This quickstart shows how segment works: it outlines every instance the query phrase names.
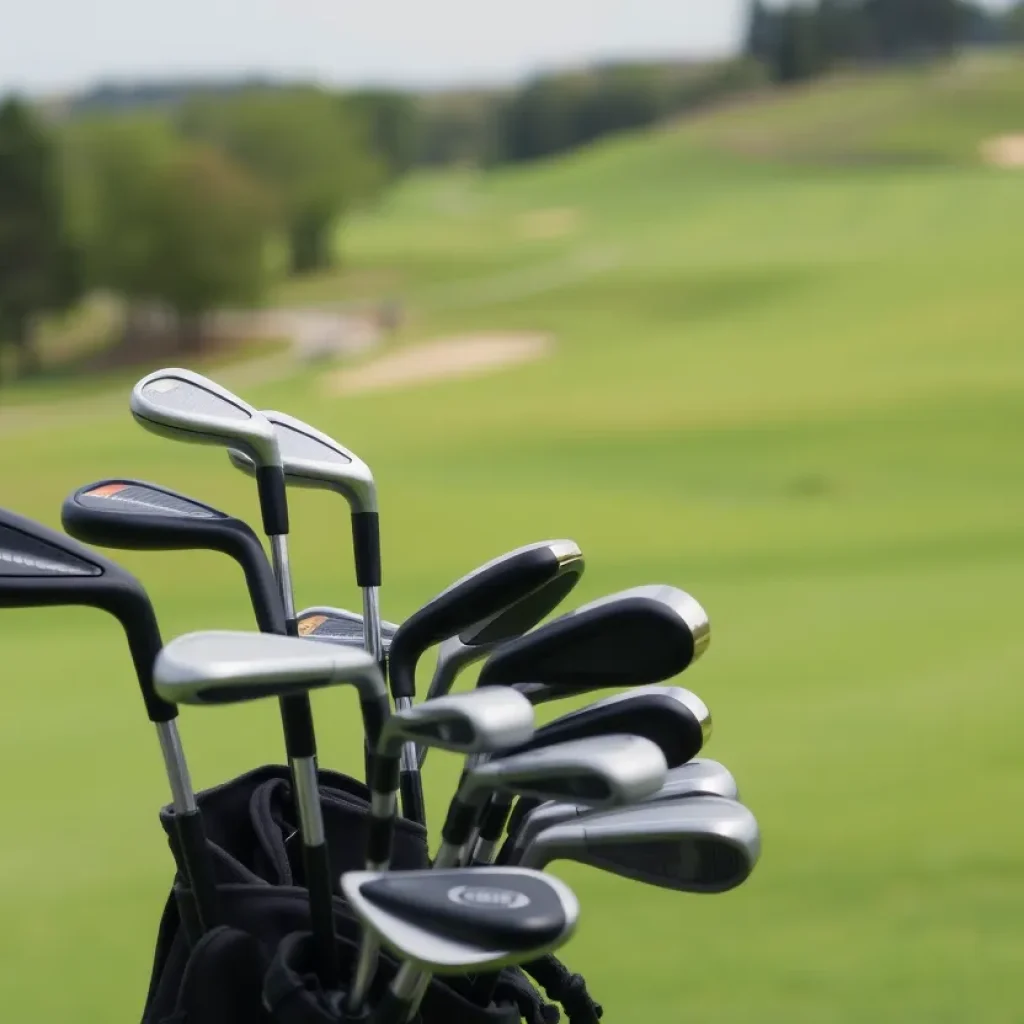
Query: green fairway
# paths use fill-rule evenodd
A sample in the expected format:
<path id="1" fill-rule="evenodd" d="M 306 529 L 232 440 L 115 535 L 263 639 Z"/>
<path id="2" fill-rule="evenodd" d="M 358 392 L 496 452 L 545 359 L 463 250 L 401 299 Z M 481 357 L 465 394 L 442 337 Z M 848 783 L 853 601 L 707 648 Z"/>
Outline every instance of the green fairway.
<path id="1" fill-rule="evenodd" d="M 544 331 L 556 342 L 551 358 L 477 379 L 338 399 L 309 368 L 273 382 L 233 365 L 218 376 L 256 405 L 291 411 L 341 439 L 374 468 L 382 500 L 385 617 L 398 620 L 477 563 L 525 542 L 566 535 L 581 543 L 589 564 L 572 604 L 637 583 L 681 585 L 708 608 L 714 634 L 708 655 L 681 681 L 708 701 L 716 726 L 707 754 L 729 764 L 763 829 L 763 860 L 746 886 L 720 897 L 668 893 L 560 863 L 552 868 L 579 892 L 584 916 L 563 960 L 586 977 L 610 1024 L 1021 1022 L 1024 898 L 1024 633 L 1018 625 L 1024 581 L 1024 173 L 986 169 L 973 156 L 988 134 L 1023 129 L 1024 61 L 966 69 L 975 100 L 948 83 L 930 105 L 900 77 L 831 86 L 837 123 L 859 103 L 869 124 L 906 101 L 864 146 L 891 159 L 844 162 L 826 99 L 811 93 L 760 106 L 765 122 L 736 109 L 660 135 L 619 140 L 550 164 L 480 176 L 456 172 L 416 178 L 341 234 L 351 277 L 289 283 L 279 297 L 291 303 L 399 291 L 412 316 L 398 344 L 471 331 Z M 155 816 L 168 791 L 117 624 L 96 611 L 4 611 L 1 649 L 7 685 L 0 735 L 6 827 L 0 850 L 0 990 L 9 1019 L 103 1024 L 138 1018 L 171 865 Z M 217 451 L 160 441 L 132 424 L 124 381 L 61 411 L 59 392 L 0 417 L 6 506 L 56 526 L 61 501 L 74 487 L 102 476 L 129 474 L 177 488 L 259 523 L 253 486 Z M 119 554 L 149 587 L 166 637 L 198 628 L 252 627 L 239 571 L 219 555 Z M 338 498 L 309 492 L 294 495 L 292 556 L 298 604 L 359 604 L 351 576 L 347 509 Z M 182 713 L 182 733 L 198 787 L 283 756 L 275 707 Z M 362 760 L 357 702 L 346 692 L 314 699 L 324 764 L 357 774 Z M 436 827 L 460 766 L 441 754 L 427 761 L 426 789 Z M 783 151 L 735 142 L 774 124 L 801 143 Z M 538 212 L 558 211 L 563 233 L 530 231 Z"/>

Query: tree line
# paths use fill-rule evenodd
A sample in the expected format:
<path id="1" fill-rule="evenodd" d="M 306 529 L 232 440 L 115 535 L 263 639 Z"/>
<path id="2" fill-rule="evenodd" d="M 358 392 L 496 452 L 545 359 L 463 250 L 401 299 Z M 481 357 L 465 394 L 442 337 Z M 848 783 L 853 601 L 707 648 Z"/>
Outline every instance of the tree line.
<path id="1" fill-rule="evenodd" d="M 999 13 L 970 0 L 826 0 L 770 6 L 762 0 L 752 0 L 745 46 L 747 56 L 767 68 L 773 81 L 783 84 L 810 79 L 843 66 L 860 66 L 948 57 L 967 45 L 1005 45 L 1024 42 L 1024 0 Z"/>

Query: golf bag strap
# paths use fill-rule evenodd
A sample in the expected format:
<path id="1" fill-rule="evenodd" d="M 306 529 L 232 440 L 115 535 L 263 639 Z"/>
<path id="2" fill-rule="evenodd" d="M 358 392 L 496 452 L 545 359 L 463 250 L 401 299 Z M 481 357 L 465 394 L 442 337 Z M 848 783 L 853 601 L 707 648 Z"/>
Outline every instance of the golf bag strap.
<path id="1" fill-rule="evenodd" d="M 582 976 L 571 972 L 553 955 L 549 954 L 524 964 L 523 969 L 537 982 L 551 1001 L 560 1003 L 565 1010 L 571 1024 L 597 1024 L 603 1016 L 603 1008 L 590 997 L 585 981 Z"/>
<path id="2" fill-rule="evenodd" d="M 263 989 L 263 1004 L 270 1013 L 273 1024 L 357 1024 L 366 1020 L 366 1014 L 354 1017 L 346 1012 L 344 992 L 323 992 L 313 973 L 311 940 L 309 932 L 296 932 L 287 936 L 281 941 L 265 975 Z M 429 987 L 417 1016 L 424 1024 L 519 1024 L 521 1017 L 518 1003 L 513 1001 L 482 1008 L 469 1001 L 441 979 L 434 978 Z M 382 957 L 371 995 L 371 1005 L 387 998 L 386 985 L 397 969 L 389 957 Z M 350 960 L 354 962 L 354 950 L 350 949 Z M 534 991 L 534 1002 L 539 999 Z"/>

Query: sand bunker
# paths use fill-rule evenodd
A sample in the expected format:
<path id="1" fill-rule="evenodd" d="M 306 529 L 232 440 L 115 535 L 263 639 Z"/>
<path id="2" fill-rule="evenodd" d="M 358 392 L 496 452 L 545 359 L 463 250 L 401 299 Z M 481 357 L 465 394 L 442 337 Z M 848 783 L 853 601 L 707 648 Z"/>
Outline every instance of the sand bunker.
<path id="1" fill-rule="evenodd" d="M 981 154 L 986 163 L 997 167 L 1019 169 L 1024 168 L 1024 134 L 1011 134 L 988 139 L 981 147 Z"/>
<path id="2" fill-rule="evenodd" d="M 550 351 L 551 341 L 547 336 L 535 334 L 487 334 L 460 337 L 418 344 L 386 354 L 361 366 L 340 370 L 330 376 L 327 382 L 328 390 L 334 394 L 352 394 L 409 387 L 445 380 L 481 376 L 508 366 L 538 359 Z"/>

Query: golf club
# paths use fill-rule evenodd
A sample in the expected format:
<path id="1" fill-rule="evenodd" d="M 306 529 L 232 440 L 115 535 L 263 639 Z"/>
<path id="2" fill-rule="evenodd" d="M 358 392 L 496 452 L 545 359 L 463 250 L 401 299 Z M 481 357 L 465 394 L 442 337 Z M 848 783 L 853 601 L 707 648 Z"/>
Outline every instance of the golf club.
<path id="1" fill-rule="evenodd" d="M 384 725 L 377 746 L 378 763 L 384 763 L 390 770 L 390 795 L 378 813 L 395 819 L 398 759 L 404 743 L 411 740 L 425 745 L 461 754 L 491 753 L 527 740 L 533 734 L 534 714 L 532 704 L 513 690 L 492 690 L 441 697 L 393 714 Z M 358 1013 L 364 1004 L 376 967 L 377 947 L 373 932 L 367 929 L 363 932 L 349 997 L 349 1012 Z M 390 863 L 391 851 L 389 847 L 368 850 L 366 869 L 370 871 L 386 870 Z M 383 800 L 384 785 L 374 787 L 374 800 Z M 506 699 L 495 699 L 501 693 Z"/>
<path id="2" fill-rule="evenodd" d="M 331 686 L 351 684 L 358 690 L 366 734 L 375 744 L 389 712 L 386 689 L 377 664 L 371 653 L 354 648 L 310 643 L 295 637 L 231 631 L 210 631 L 182 635 L 166 645 L 155 661 L 154 678 L 157 695 L 172 704 L 212 705 L 241 703 L 268 697 L 284 698 Z M 326 884 L 320 874 L 307 879 L 311 920 L 320 979 L 325 988 L 336 988 L 341 979 L 334 931 L 333 886 L 319 795 L 315 789 L 307 807 L 298 806 L 300 831 L 309 862 L 328 865 Z M 371 804 L 370 847 L 389 846 L 393 819 L 374 813 L 379 803 Z"/>
<path id="3" fill-rule="evenodd" d="M 346 609 L 324 606 L 312 606 L 299 612 L 296 617 L 298 635 L 306 638 L 351 646 L 364 646 L 363 615 Z M 397 624 L 382 619 L 381 625 L 382 643 L 385 658 L 389 652 L 391 641 L 398 628 Z"/>
<path id="4" fill-rule="evenodd" d="M 427 648 L 478 624 L 517 601 L 528 597 L 562 573 L 563 561 L 579 562 L 579 547 L 571 541 L 551 541 L 533 544 L 514 550 L 486 563 L 455 582 L 404 621 L 393 637 L 389 655 L 390 686 L 396 709 L 403 710 L 413 705 L 416 667 Z M 408 743 L 402 753 L 401 786 L 403 810 L 407 817 L 423 825 L 425 814 L 417 751 L 414 744 Z"/>
<path id="5" fill-rule="evenodd" d="M 413 1018 L 434 974 L 463 974 L 471 970 L 497 971 L 500 967 L 532 960 L 562 946 L 573 935 L 580 907 L 572 891 L 558 879 L 533 871 L 516 868 L 488 868 L 472 870 L 387 872 L 348 872 L 341 879 L 347 901 L 366 929 L 371 930 L 381 943 L 404 961 L 383 999 L 370 1018 L 371 1024 L 403 1024 Z"/>
<path id="6" fill-rule="evenodd" d="M 153 664 L 162 645 L 158 624 L 150 600 L 138 580 L 111 561 L 62 534 L 0 508 L 0 607 L 86 606 L 101 609 L 117 618 L 125 633 L 148 718 L 155 725 L 172 795 L 175 835 L 192 894 L 197 922 L 203 932 L 219 924 L 218 902 L 214 869 L 176 723 L 177 708 L 159 697 L 153 685 Z"/>
<path id="7" fill-rule="evenodd" d="M 568 713 L 538 729 L 528 742 L 506 752 L 506 756 L 572 740 L 615 733 L 622 733 L 644 737 L 659 745 L 670 770 L 684 764 L 700 752 L 711 733 L 712 725 L 709 709 L 697 695 L 680 687 L 646 686 L 639 689 L 615 695 Z M 492 861 L 511 812 L 514 796 L 496 793 L 490 800 L 482 818 L 472 855 L 473 863 L 488 863 Z M 535 801 L 527 801 L 527 807 L 536 805 Z"/>
<path id="8" fill-rule="evenodd" d="M 508 757 L 501 757 L 473 765 L 468 763 L 449 808 L 442 832 L 442 842 L 433 864 L 438 869 L 457 866 L 488 797 L 496 791 L 549 799 L 566 799 L 600 808 L 635 802 L 655 792 L 664 783 L 667 767 L 664 755 L 656 744 L 639 736 L 610 735 L 579 740 Z"/>
<path id="9" fill-rule="evenodd" d="M 383 667 L 384 659 L 379 603 L 379 588 L 381 584 L 381 559 L 379 519 L 375 481 L 369 467 L 353 453 L 324 433 L 293 417 L 277 411 L 265 411 L 261 414 L 272 424 L 277 438 L 286 481 L 288 485 L 333 491 L 343 496 L 350 508 L 356 582 L 363 592 L 363 620 L 364 644 Z M 228 454 L 233 465 L 251 475 L 257 474 L 258 462 L 246 451 L 232 448 Z"/>
<path id="10" fill-rule="evenodd" d="M 514 864 L 518 862 L 523 850 L 540 832 L 553 825 L 592 813 L 593 809 L 585 805 L 550 801 L 529 809 L 530 801 L 519 801 L 507 830 L 507 838 L 496 859 L 497 864 Z M 708 759 L 698 758 L 669 770 L 665 784 L 644 802 L 668 800 L 689 796 L 710 795 L 736 800 L 739 796 L 738 788 L 731 772 L 719 762 Z"/>

